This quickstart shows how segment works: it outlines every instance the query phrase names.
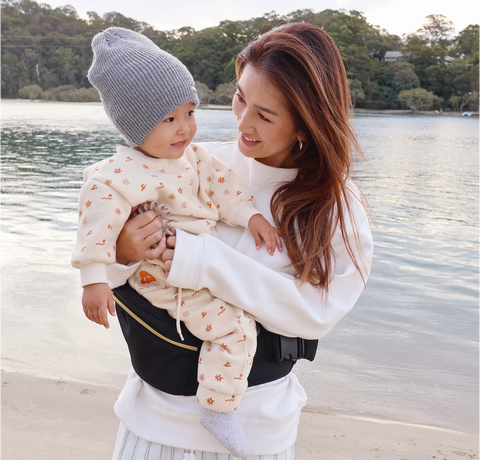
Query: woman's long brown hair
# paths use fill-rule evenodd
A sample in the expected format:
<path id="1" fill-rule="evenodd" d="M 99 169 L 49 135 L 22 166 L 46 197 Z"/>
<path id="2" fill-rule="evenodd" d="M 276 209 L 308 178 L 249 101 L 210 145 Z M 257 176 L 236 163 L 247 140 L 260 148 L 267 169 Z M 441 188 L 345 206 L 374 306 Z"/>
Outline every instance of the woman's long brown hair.
<path id="1" fill-rule="evenodd" d="M 346 221 L 351 215 L 350 203 L 352 196 L 348 189 L 352 157 L 352 152 L 356 151 L 362 156 L 361 149 L 351 126 L 352 109 L 346 73 L 339 51 L 330 37 L 318 27 L 302 23 L 294 23 L 276 28 L 249 44 L 239 55 L 236 62 L 237 79 L 248 64 L 264 74 L 283 95 L 298 132 L 307 138 L 302 149 L 295 147 L 292 156 L 299 173 L 294 180 L 280 186 L 272 196 L 271 209 L 275 222 L 281 233 L 292 265 L 299 276 L 300 283 L 307 282 L 327 291 L 335 256 L 331 242 L 336 229 L 340 228 L 348 252 L 358 271 L 363 274 L 351 245 L 360 245 L 354 219 L 354 243 L 347 236 Z"/>

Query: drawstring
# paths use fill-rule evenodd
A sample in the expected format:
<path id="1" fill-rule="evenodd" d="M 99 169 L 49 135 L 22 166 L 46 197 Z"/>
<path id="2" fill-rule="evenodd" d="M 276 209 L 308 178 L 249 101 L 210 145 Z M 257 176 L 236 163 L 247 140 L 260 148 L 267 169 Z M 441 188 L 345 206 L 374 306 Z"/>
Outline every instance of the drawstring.
<path id="1" fill-rule="evenodd" d="M 154 210 L 162 219 L 163 232 L 163 236 L 171 236 L 175 235 L 175 228 L 171 227 L 172 220 L 170 217 L 170 212 L 163 204 L 159 205 L 156 201 L 148 201 L 141 204 L 133 214 L 132 212 L 132 217 L 134 217 L 138 214 L 152 210 Z M 179 335 L 182 341 L 185 341 L 181 330 L 180 320 L 182 301 L 182 288 L 178 288 L 178 296 L 176 324 L 176 328 Z M 195 460 L 195 457 L 193 453 L 191 453 L 192 457 L 185 457 L 186 459 L 191 460 Z M 156 243 L 153 247 L 157 247 Z"/>
<path id="2" fill-rule="evenodd" d="M 194 454 L 195 453 L 190 450 L 189 451 L 185 451 L 183 460 L 196 460 L 196 458 Z"/>
<path id="3" fill-rule="evenodd" d="M 177 306 L 176 325 L 177 331 L 182 341 L 184 341 L 184 338 L 181 329 L 180 320 L 182 301 L 182 287 L 178 288 L 177 302 Z"/>

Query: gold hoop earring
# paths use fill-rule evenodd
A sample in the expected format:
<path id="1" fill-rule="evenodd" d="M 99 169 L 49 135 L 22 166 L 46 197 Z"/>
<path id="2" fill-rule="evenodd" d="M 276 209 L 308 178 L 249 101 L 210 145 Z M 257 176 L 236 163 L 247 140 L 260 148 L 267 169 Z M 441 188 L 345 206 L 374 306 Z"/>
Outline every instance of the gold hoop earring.
<path id="1" fill-rule="evenodd" d="M 300 139 L 299 141 L 299 150 L 302 150 L 303 148 L 303 143 Z"/>

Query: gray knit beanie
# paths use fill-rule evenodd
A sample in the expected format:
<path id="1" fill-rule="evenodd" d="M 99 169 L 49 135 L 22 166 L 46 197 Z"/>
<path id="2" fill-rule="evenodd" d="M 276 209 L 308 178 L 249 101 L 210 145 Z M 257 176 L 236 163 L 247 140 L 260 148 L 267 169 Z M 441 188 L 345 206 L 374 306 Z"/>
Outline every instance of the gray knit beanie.
<path id="1" fill-rule="evenodd" d="M 88 73 L 88 77 L 91 83 L 99 91 L 105 111 L 116 127 L 132 147 L 139 146 L 165 116 L 185 103 L 192 102 L 197 106 L 199 102 L 193 78 L 187 68 L 176 58 L 158 47 L 149 38 L 130 30 L 117 27 L 112 27 L 96 35 L 91 42 L 94 54 L 93 61 Z"/>

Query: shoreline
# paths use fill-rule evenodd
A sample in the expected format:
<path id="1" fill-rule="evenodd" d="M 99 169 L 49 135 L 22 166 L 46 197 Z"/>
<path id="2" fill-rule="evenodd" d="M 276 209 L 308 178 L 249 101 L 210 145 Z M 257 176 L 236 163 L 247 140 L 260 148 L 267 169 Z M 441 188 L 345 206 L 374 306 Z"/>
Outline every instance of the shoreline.
<path id="1" fill-rule="evenodd" d="M 436 110 L 434 111 L 417 111 L 394 109 L 387 109 L 383 110 L 377 109 L 368 109 L 354 108 L 354 113 L 369 113 L 373 114 L 378 113 L 378 114 L 415 115 L 421 115 L 444 116 L 463 116 L 462 112 L 455 112 L 451 111 L 445 112 Z M 477 117 L 479 116 L 479 112 L 472 112 L 470 116 Z"/>
<path id="2" fill-rule="evenodd" d="M 354 113 L 382 114 L 397 115 L 420 115 L 443 116 L 463 116 L 461 112 L 451 112 L 453 111 L 445 112 L 436 110 L 434 111 L 417 111 L 394 109 L 387 109 L 383 110 L 379 109 L 370 109 L 354 108 Z M 102 102 L 78 102 L 56 101 L 49 101 L 34 99 L 36 100 L 31 101 L 27 99 L 16 99 L 2 98 L 2 100 L 9 101 L 13 101 L 25 103 L 51 103 L 55 104 L 62 103 L 76 103 L 84 105 L 96 105 L 101 106 Z M 232 110 L 231 105 L 200 104 L 197 109 L 214 110 Z M 477 117 L 479 116 L 479 112 L 471 112 L 470 116 Z"/>
<path id="3" fill-rule="evenodd" d="M 1 454 L 10 460 L 30 458 L 57 460 L 67 458 L 71 460 L 103 460 L 111 457 L 118 427 L 118 421 L 112 409 L 120 390 L 116 387 L 44 378 L 2 371 L 2 441 Z M 429 458 L 452 459 L 460 457 L 474 459 L 479 457 L 478 436 L 440 428 L 358 417 L 323 414 L 304 410 L 301 416 L 298 438 L 295 446 L 296 460 L 322 459 L 327 460 L 370 460 L 374 458 L 384 458 L 390 460 L 421 460 Z"/>

